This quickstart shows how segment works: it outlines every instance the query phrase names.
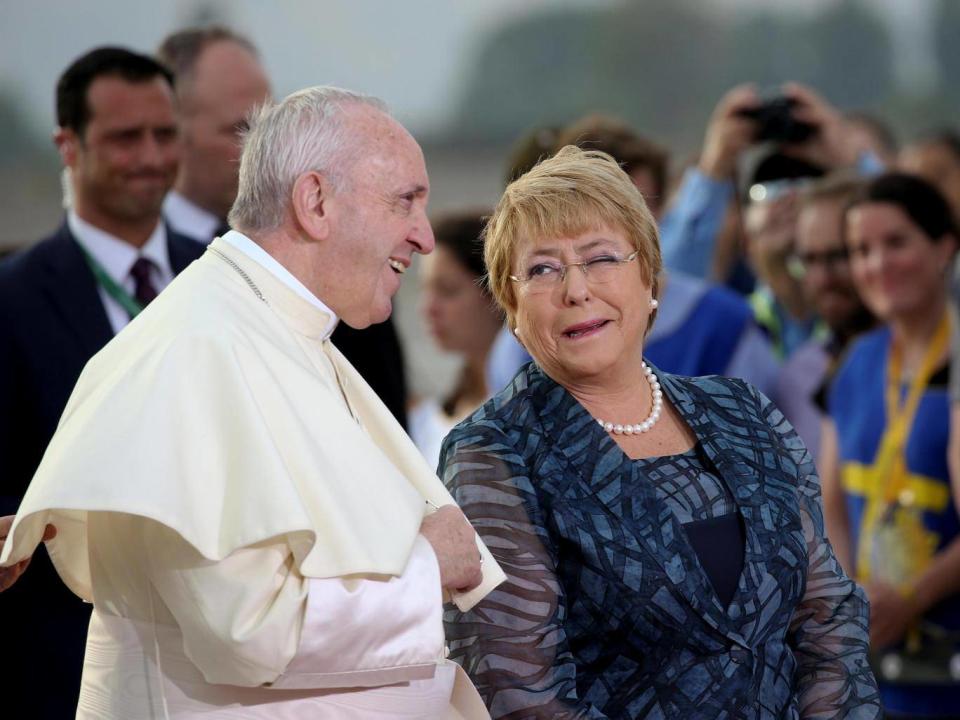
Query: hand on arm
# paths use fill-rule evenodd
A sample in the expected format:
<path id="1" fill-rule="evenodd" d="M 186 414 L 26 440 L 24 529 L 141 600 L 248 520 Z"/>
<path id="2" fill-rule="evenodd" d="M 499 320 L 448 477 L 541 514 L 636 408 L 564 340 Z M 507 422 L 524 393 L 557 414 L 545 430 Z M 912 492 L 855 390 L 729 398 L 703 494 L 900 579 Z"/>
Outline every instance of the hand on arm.
<path id="1" fill-rule="evenodd" d="M 479 551 L 475 539 L 476 533 L 459 508 L 452 505 L 447 505 L 426 516 L 421 525 L 420 532 L 430 543 L 435 553 L 440 570 L 441 587 L 452 592 L 466 592 L 478 586 L 482 580 L 482 574 Z"/>

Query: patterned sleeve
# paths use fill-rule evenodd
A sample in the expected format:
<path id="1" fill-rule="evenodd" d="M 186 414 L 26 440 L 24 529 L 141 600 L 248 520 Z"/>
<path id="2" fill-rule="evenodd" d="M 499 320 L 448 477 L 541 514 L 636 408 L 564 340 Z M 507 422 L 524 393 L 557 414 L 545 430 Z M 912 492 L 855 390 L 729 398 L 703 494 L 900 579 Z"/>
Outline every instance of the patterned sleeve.
<path id="1" fill-rule="evenodd" d="M 789 641 L 798 663 L 796 688 L 802 718 L 840 718 L 861 719 L 882 717 L 878 688 L 867 660 L 869 607 L 863 590 L 844 573 L 825 534 L 819 480 L 812 458 L 796 432 L 776 406 L 766 397 L 754 390 L 761 407 L 761 416 L 777 433 L 798 468 L 798 498 L 808 556 L 808 565 L 805 593 L 791 620 L 789 631 Z"/>
<path id="2" fill-rule="evenodd" d="M 525 461 L 514 451 L 504 434 L 488 422 L 481 421 L 457 428 L 446 440 L 441 456 L 439 473 L 451 492 L 509 578 L 468 613 L 448 611 L 445 622 L 451 658 L 462 665 L 475 684 L 495 720 L 530 718 L 606 718 L 596 708 L 577 700 L 575 669 L 564 631 L 565 597 L 556 575 L 556 554 Z"/>

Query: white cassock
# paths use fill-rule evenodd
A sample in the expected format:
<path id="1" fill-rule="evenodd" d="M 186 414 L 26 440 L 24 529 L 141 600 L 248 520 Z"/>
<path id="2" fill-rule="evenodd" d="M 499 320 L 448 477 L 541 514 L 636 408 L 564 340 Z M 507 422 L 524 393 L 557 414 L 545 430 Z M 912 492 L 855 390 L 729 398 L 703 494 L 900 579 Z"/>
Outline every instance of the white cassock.
<path id="1" fill-rule="evenodd" d="M 8 565 L 32 554 L 48 522 L 59 529 L 47 548 L 61 577 L 77 595 L 94 603 L 77 718 L 102 719 L 489 718 L 476 692 L 460 668 L 445 660 L 438 565 L 430 544 L 417 532 L 428 506 L 454 502 L 386 408 L 328 339 L 336 320 L 291 274 L 245 236 L 232 232 L 217 241 L 86 366 L 23 502 L 0 561 Z M 505 578 L 478 538 L 485 577 L 480 587 L 453 600 L 468 609 Z"/>

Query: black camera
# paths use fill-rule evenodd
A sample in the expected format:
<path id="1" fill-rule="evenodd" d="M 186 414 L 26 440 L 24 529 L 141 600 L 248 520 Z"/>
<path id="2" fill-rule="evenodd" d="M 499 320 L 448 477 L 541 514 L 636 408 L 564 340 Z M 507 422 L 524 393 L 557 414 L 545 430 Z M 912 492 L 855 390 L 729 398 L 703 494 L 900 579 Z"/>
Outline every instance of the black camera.
<path id="1" fill-rule="evenodd" d="M 775 96 L 756 107 L 738 111 L 740 115 L 749 118 L 755 122 L 757 128 L 754 140 L 758 142 L 765 141 L 771 141 L 789 144 L 801 143 L 807 140 L 817 132 L 817 126 L 795 119 L 792 112 L 797 103 L 795 99 L 784 96 Z"/>

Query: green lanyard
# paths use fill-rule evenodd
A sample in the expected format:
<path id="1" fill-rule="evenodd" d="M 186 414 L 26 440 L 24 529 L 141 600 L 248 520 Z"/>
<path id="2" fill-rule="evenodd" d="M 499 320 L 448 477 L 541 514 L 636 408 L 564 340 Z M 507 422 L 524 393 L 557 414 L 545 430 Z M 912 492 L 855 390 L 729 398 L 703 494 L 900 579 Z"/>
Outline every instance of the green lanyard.
<path id="1" fill-rule="evenodd" d="M 143 305 L 139 302 L 124 288 L 116 282 L 82 245 L 78 244 L 88 265 L 100 286 L 125 310 L 132 319 L 143 310 Z"/>

